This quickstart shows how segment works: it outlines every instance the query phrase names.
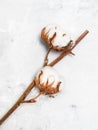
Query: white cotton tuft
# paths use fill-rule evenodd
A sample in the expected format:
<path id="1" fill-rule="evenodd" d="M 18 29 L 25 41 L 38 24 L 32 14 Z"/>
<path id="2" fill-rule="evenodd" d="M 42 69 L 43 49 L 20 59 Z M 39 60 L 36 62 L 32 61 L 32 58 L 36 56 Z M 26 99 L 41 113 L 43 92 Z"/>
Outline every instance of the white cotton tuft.
<path id="1" fill-rule="evenodd" d="M 58 92 L 59 91 L 59 87 L 61 82 L 60 81 L 59 76 L 55 69 L 54 68 L 49 66 L 46 66 L 42 68 L 38 73 L 36 77 L 36 83 L 37 87 L 38 87 L 42 90 L 43 88 L 43 92 L 45 89 L 46 93 L 47 93 L 51 94 L 52 92 L 52 94 Z"/>
<path id="2" fill-rule="evenodd" d="M 58 25 L 56 24 L 51 24 L 53 25 L 49 25 L 45 27 L 45 34 L 47 34 L 47 37 L 49 41 L 53 36 L 56 32 L 56 35 L 52 42 L 53 47 L 54 46 L 63 47 L 67 46 L 71 39 L 70 35 L 67 35 L 63 29 Z"/>

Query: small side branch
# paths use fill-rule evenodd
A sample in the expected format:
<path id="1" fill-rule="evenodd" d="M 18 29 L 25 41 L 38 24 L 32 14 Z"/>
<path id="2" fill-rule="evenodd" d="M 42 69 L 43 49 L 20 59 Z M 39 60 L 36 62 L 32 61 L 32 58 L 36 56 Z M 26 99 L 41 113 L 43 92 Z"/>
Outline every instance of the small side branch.
<path id="1" fill-rule="evenodd" d="M 48 56 L 50 52 L 52 49 L 52 47 L 49 48 L 44 60 L 44 65 L 42 66 L 47 66 L 48 62 Z"/>
<path id="2" fill-rule="evenodd" d="M 21 103 L 35 103 L 37 98 L 42 95 L 42 92 L 40 92 L 37 96 L 33 98 L 28 100 L 25 100 Z"/>

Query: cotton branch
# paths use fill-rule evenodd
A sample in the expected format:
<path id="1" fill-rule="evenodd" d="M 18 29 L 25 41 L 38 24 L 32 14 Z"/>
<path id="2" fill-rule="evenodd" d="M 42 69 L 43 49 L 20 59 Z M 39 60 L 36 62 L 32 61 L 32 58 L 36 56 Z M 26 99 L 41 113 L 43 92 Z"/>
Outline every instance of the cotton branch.
<path id="1" fill-rule="evenodd" d="M 9 110 L 0 120 L 0 124 L 1 126 L 3 122 L 17 109 L 22 103 L 26 102 L 25 99 L 32 89 L 34 87 L 35 83 L 35 78 L 27 88 L 16 102 Z M 46 65 L 50 66 L 54 66 L 56 64 L 66 56 L 69 54 L 73 54 L 72 51 L 78 44 L 88 33 L 90 31 L 87 30 L 85 31 L 83 32 L 85 33 L 83 33 L 79 36 L 75 42 L 74 46 L 70 49 L 66 51 L 66 50 L 62 52 L 63 53 L 59 56 L 49 64 L 47 64 L 48 62 L 48 55 L 51 49 L 51 47 L 49 50 L 46 56 L 44 66 Z M 41 92 L 37 97 L 33 98 L 35 99 L 41 95 Z M 28 102 L 31 100 L 26 101 Z M 34 103 L 34 100 L 33 101 Z"/>

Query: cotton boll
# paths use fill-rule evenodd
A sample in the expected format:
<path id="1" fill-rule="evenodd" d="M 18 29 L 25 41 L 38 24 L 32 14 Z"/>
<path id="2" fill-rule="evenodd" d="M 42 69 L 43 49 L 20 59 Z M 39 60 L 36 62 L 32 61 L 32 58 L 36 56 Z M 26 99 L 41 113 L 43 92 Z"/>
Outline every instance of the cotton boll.
<path id="1" fill-rule="evenodd" d="M 59 79 L 58 72 L 57 74 L 56 70 L 49 66 L 45 66 L 47 67 L 42 68 L 38 73 L 35 78 L 35 81 L 36 85 L 40 90 L 42 92 L 45 94 L 54 94 L 58 92 L 59 92 L 59 88 L 61 83 Z"/>
<path id="2" fill-rule="evenodd" d="M 70 43 L 71 45 L 71 41 L 72 41 L 69 34 L 68 36 L 63 29 L 58 25 L 54 24 L 51 25 L 49 25 L 43 28 L 41 34 L 41 38 L 51 47 L 53 47 L 53 49 L 60 51 L 64 50 L 66 47 L 66 50 L 69 46 Z"/>

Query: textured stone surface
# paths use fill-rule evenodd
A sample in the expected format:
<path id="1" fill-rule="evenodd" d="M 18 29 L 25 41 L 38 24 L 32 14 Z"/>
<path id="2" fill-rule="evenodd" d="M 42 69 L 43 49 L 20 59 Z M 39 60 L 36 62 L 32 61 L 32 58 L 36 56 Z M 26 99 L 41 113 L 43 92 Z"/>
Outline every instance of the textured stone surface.
<path id="1" fill-rule="evenodd" d="M 47 50 L 43 43 L 40 39 L 40 33 L 42 28 L 47 24 L 56 23 L 63 27 L 67 31 L 72 34 L 72 39 L 74 39 L 87 28 L 90 32 L 89 34 L 74 51 L 76 55 L 75 57 L 69 56 L 64 59 L 58 64 L 55 67 L 61 76 L 63 83 L 61 92 L 54 98 L 50 98 L 46 96 L 41 96 L 36 104 L 25 104 L 19 107 L 6 121 L 1 127 L 0 125 L 0 130 L 98 130 L 98 68 L 98 28 L 98 0 L 13 0 L 1 0 L 0 3 L 0 118 L 4 114 L 17 99 L 25 89 L 29 83 L 30 83 L 38 69 L 42 66 L 43 60 Z M 34 88 L 29 96 L 29 97 L 33 97 L 37 92 L 36 88 Z M 57 55 L 53 52 L 51 55 L 51 60 Z"/>

